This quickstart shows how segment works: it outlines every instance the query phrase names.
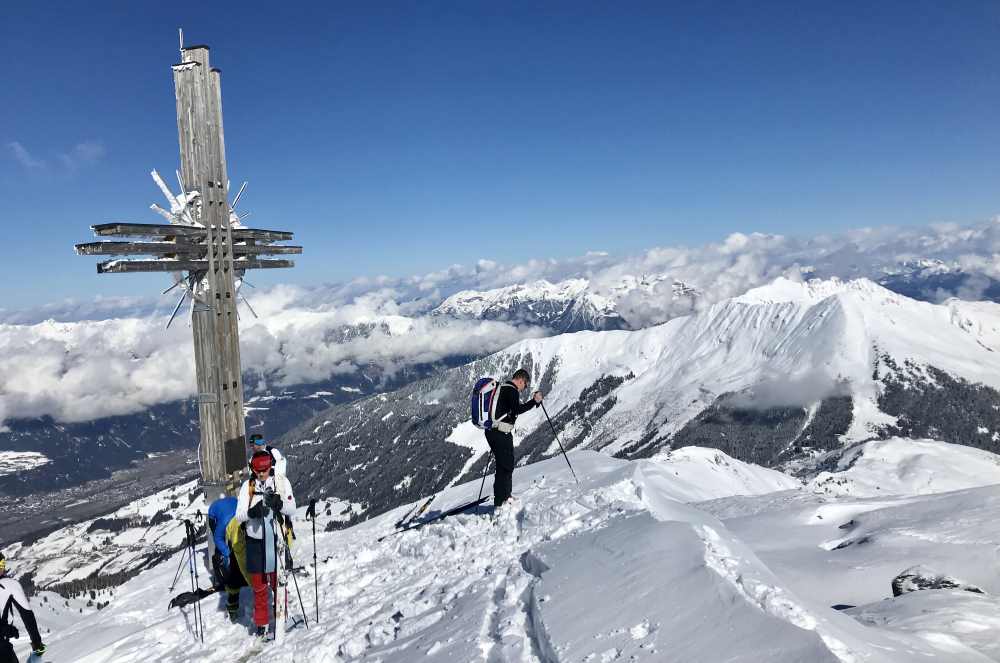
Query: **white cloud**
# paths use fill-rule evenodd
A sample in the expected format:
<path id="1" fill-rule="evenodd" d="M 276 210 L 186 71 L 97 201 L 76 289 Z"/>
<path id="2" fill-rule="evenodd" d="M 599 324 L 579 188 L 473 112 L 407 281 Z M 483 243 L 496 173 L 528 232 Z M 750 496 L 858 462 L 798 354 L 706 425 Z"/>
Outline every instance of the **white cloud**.
<path id="1" fill-rule="evenodd" d="M 101 160 L 106 154 L 106 149 L 101 141 L 95 141 L 89 140 L 77 144 L 68 152 L 60 153 L 59 158 L 67 170 L 74 171 L 81 167 L 94 164 Z"/>
<path id="2" fill-rule="evenodd" d="M 41 169 L 46 167 L 45 162 L 35 157 L 18 141 L 12 141 L 7 146 L 13 156 L 23 167 L 30 170 L 35 169 Z"/>
<path id="3" fill-rule="evenodd" d="M 80 168 L 94 164 L 103 159 L 107 152 L 103 142 L 96 140 L 86 140 L 75 145 L 67 151 L 60 152 L 55 156 L 57 163 L 61 164 L 66 171 L 74 172 Z M 47 161 L 32 154 L 24 145 L 17 141 L 8 142 L 7 146 L 13 156 L 26 170 L 42 170 L 48 167 Z"/>
<path id="4" fill-rule="evenodd" d="M 189 329 L 173 329 L 165 333 L 160 319 L 117 319 L 98 322 L 57 323 L 49 321 L 33 325 L 0 325 L 0 412 L 7 418 L 50 416 L 63 421 L 77 421 L 138 411 L 152 405 L 185 397 L 192 393 L 194 387 L 193 360 Z"/>
<path id="5" fill-rule="evenodd" d="M 848 384 L 837 377 L 830 375 L 821 368 L 797 375 L 766 375 L 750 390 L 732 396 L 726 403 L 732 407 L 763 410 L 775 407 L 804 407 L 831 397 L 849 394 Z"/>

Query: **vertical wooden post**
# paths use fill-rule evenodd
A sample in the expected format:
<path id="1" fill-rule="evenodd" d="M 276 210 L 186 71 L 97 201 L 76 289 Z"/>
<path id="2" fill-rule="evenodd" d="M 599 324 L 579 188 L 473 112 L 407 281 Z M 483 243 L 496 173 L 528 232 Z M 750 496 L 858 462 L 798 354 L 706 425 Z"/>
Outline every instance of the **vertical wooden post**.
<path id="1" fill-rule="evenodd" d="M 246 453 L 243 390 L 241 373 L 233 251 L 228 201 L 228 184 L 222 123 L 220 72 L 209 67 L 209 48 L 195 45 L 182 50 L 182 62 L 173 66 L 183 187 L 185 191 L 199 191 L 200 211 L 196 220 L 206 227 L 208 270 L 197 275 L 192 325 L 194 338 L 201 436 L 200 455 L 202 479 L 208 501 L 232 489 L 231 474 L 244 467 Z"/>

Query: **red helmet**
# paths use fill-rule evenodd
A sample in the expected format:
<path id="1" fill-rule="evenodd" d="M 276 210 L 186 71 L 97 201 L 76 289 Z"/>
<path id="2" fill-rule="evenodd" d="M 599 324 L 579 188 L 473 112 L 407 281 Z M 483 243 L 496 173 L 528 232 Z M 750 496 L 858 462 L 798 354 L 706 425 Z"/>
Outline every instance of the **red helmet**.
<path id="1" fill-rule="evenodd" d="M 251 471 L 255 473 L 259 472 L 270 471 L 272 464 L 272 459 L 270 454 L 265 451 L 259 451 L 254 453 L 250 460 L 249 465 Z"/>

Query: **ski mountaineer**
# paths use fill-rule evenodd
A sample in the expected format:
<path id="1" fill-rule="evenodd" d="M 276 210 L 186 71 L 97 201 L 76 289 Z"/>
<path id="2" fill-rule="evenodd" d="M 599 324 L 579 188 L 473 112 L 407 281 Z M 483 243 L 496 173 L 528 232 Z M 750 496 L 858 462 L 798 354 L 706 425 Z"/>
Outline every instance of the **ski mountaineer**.
<path id="1" fill-rule="evenodd" d="M 490 429 L 485 432 L 485 437 L 495 457 L 496 466 L 494 484 L 494 507 L 499 508 L 511 497 L 512 487 L 512 476 L 515 465 L 513 445 L 513 431 L 517 416 L 539 406 L 544 398 L 540 391 L 535 391 L 531 399 L 524 403 L 520 402 L 519 393 L 529 387 L 530 377 L 528 371 L 522 368 L 517 370 L 510 379 L 501 384 L 496 395 L 495 420 Z"/>
<path id="2" fill-rule="evenodd" d="M 281 535 L 281 529 L 296 507 L 290 484 L 283 474 L 272 474 L 272 457 L 266 450 L 255 451 L 249 462 L 252 475 L 240 488 L 235 516 L 236 521 L 245 524 L 246 566 L 254 596 L 253 620 L 257 627 L 256 632 L 258 637 L 265 636 L 269 617 L 268 587 L 276 593 L 277 580 L 276 575 L 276 538 Z"/>
<path id="3" fill-rule="evenodd" d="M 27 630 L 31 641 L 32 653 L 36 658 L 41 658 L 47 648 L 42 641 L 34 614 L 30 607 L 28 600 L 19 582 L 12 578 L 7 577 L 5 557 L 0 552 L 0 663 L 18 663 L 17 658 L 10 640 L 19 638 L 19 631 L 12 623 L 12 609 L 16 609 L 24 626 Z"/>
<path id="4" fill-rule="evenodd" d="M 272 475 L 278 474 L 287 477 L 287 460 L 277 448 L 268 444 L 263 435 L 255 433 L 250 435 L 251 449 L 251 454 L 260 451 L 265 451 L 271 456 L 272 462 Z M 290 538 L 294 540 L 295 536 L 291 521 L 287 521 L 286 526 Z M 289 547 L 292 542 L 289 541 Z"/>
<path id="5" fill-rule="evenodd" d="M 285 458 L 277 448 L 270 446 L 261 434 L 252 434 L 250 437 L 252 447 L 251 454 L 260 451 L 266 451 L 271 455 L 272 461 L 273 473 L 287 476 L 286 468 L 288 463 Z"/>
<path id="6" fill-rule="evenodd" d="M 226 591 L 227 596 L 226 609 L 231 620 L 236 621 L 239 610 L 239 597 L 241 588 L 248 586 L 238 561 L 238 552 L 230 546 L 230 523 L 234 520 L 239 500 L 234 497 L 226 497 L 217 500 L 210 505 L 208 512 L 208 523 L 213 539 L 215 551 L 212 557 L 212 564 L 215 586 Z"/>

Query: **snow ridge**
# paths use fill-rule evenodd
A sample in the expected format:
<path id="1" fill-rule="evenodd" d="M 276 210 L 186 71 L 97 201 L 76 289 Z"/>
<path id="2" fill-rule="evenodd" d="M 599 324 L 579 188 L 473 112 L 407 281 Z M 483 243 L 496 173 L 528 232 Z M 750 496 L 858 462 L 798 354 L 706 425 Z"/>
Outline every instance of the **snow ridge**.
<path id="1" fill-rule="evenodd" d="M 816 631 L 833 654 L 843 663 L 859 663 L 861 659 L 844 643 L 832 635 L 810 611 L 795 600 L 783 589 L 753 576 L 753 569 L 747 569 L 745 559 L 734 554 L 726 545 L 716 530 L 708 526 L 702 525 L 696 528 L 705 546 L 705 563 L 734 587 L 751 602 L 767 613 L 805 630 Z"/>

